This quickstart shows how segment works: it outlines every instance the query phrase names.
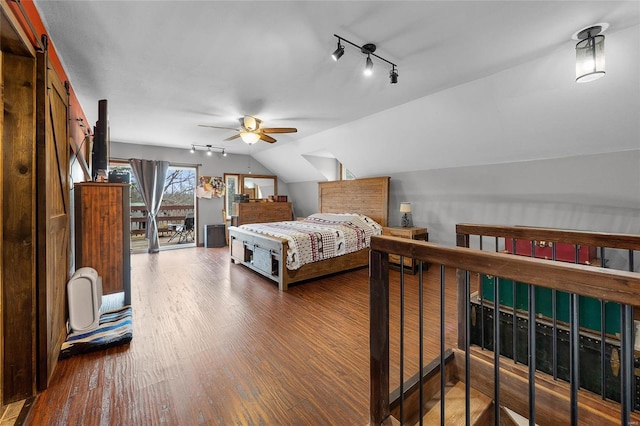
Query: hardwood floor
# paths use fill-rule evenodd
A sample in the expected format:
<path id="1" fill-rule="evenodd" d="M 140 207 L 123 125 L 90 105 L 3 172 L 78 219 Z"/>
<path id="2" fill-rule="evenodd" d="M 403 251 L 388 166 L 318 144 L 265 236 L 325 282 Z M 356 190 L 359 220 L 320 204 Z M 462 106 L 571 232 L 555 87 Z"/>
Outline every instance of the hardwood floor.
<path id="1" fill-rule="evenodd" d="M 135 424 L 200 425 L 304 425 L 366 425 L 369 420 L 368 268 L 295 285 L 287 293 L 279 293 L 276 284 L 239 265 L 231 265 L 227 248 L 211 249 L 201 247 L 132 256 L 133 340 L 129 345 L 59 361 L 49 388 L 37 397 L 26 425 L 128 425 Z M 438 334 L 428 326 L 439 319 L 439 304 L 431 297 L 425 297 L 426 319 L 425 363 L 439 354 Z M 417 278 L 409 275 L 406 280 L 407 342 L 417 338 Z M 455 273 L 447 273 L 448 286 L 447 319 L 448 341 L 453 342 L 456 324 L 455 309 Z M 406 378 L 417 371 L 417 353 L 406 355 Z M 398 297 L 393 295 L 391 311 L 392 330 L 398 330 Z M 392 373 L 398 366 L 397 335 L 391 338 Z M 397 293 L 399 272 L 392 271 L 392 294 Z M 429 278 L 425 286 L 439 288 L 439 278 Z M 397 386 L 398 374 L 396 370 L 391 377 L 392 386 Z"/>

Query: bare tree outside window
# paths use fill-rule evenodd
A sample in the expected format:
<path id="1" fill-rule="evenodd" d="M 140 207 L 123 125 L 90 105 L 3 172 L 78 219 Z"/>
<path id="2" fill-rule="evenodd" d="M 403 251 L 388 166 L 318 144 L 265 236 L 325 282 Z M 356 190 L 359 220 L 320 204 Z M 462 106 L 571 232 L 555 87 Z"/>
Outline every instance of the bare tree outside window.
<path id="1" fill-rule="evenodd" d="M 194 205 L 194 194 L 196 183 L 195 169 L 175 169 L 170 167 L 169 172 L 165 181 L 165 185 L 163 199 L 163 204 L 168 205 Z"/>
<path id="2" fill-rule="evenodd" d="M 162 201 L 162 205 L 169 206 L 179 205 L 186 206 L 194 206 L 195 186 L 196 178 L 195 173 L 195 169 L 177 168 L 170 166 L 164 186 L 164 193 Z M 139 190 L 137 182 L 128 165 L 118 164 L 110 168 L 113 170 L 128 171 L 130 175 L 131 193 L 131 201 L 132 205 L 137 205 L 144 204 Z"/>

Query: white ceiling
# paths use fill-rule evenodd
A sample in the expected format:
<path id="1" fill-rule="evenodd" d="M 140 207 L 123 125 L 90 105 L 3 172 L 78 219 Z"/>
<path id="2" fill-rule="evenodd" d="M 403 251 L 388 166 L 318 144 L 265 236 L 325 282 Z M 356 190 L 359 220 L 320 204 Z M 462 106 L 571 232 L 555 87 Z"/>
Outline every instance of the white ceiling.
<path id="1" fill-rule="evenodd" d="M 308 140 L 319 141 L 302 154 L 328 155 L 338 150 L 316 136 L 392 108 L 522 66 L 542 60 L 563 49 L 573 56 L 571 35 L 584 27 L 601 22 L 609 23 L 609 33 L 639 26 L 640 3 L 636 1 L 266 1 L 35 1 L 89 122 L 97 120 L 97 100 L 108 99 L 111 141 L 187 148 L 192 144 L 209 144 L 225 148 L 228 152 L 254 155 L 271 169 L 278 168 L 277 159 L 284 159 L 287 168 L 295 167 L 284 156 Z M 237 127 L 237 119 L 246 113 L 261 118 L 265 127 L 297 127 L 299 133 L 274 135 L 279 141 L 272 145 L 261 142 L 250 148 L 240 140 L 224 141 L 233 131 L 204 128 L 198 124 Z M 389 84 L 389 66 L 374 57 L 374 75 L 366 79 L 362 74 L 365 58 L 357 49 L 347 44 L 343 58 L 335 63 L 329 56 L 336 46 L 335 33 L 357 44 L 376 43 L 377 54 L 399 65 L 399 83 Z M 404 123 L 401 117 L 392 125 L 400 129 L 421 125 L 413 119 Z M 309 175 L 282 172 L 286 179 L 305 180 Z M 501 97 L 498 89 L 492 96 Z"/>

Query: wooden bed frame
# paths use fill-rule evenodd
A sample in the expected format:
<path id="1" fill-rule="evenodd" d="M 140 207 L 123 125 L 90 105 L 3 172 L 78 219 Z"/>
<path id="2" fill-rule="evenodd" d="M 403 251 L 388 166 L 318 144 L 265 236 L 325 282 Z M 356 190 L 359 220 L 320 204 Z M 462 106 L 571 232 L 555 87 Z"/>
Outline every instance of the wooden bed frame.
<path id="1" fill-rule="evenodd" d="M 247 231 L 237 227 L 229 227 L 230 254 L 232 263 L 240 263 L 278 283 L 279 291 L 287 291 L 289 284 L 365 266 L 369 264 L 369 248 L 352 253 L 304 265 L 296 270 L 289 270 L 285 267 L 288 240 Z M 318 182 L 318 209 L 320 213 L 359 213 L 368 216 L 383 226 L 387 226 L 389 209 L 389 177 L 375 177 L 352 180 L 323 182 Z"/>

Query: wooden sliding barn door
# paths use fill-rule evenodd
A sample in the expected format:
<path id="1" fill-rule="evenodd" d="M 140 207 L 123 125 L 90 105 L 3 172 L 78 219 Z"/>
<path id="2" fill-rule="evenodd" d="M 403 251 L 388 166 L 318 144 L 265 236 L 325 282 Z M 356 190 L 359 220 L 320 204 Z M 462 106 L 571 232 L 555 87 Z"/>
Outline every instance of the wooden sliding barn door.
<path id="1" fill-rule="evenodd" d="M 37 54 L 37 111 L 36 115 L 37 129 L 37 184 L 36 188 L 37 202 L 37 270 L 38 346 L 37 387 L 41 390 L 47 387 L 57 361 L 61 346 L 66 337 L 66 284 L 69 278 L 70 258 L 70 228 L 69 149 L 69 121 L 68 110 L 69 96 L 67 86 L 62 83 L 50 64 L 46 52 Z"/>
<path id="2" fill-rule="evenodd" d="M 1 256 L 0 291 L 0 331 L 2 342 L 0 349 L 0 375 L 1 379 L 0 400 L 4 404 L 33 396 L 35 392 L 36 350 L 36 265 L 35 261 L 36 239 L 36 215 L 35 190 L 36 182 L 35 151 L 35 95 L 36 77 L 35 54 L 26 36 L 10 12 L 5 2 L 0 2 L 0 105 L 2 109 L 0 123 L 0 179 L 2 190 L 0 201 L 0 215 L 2 222 L 0 229 Z"/>

